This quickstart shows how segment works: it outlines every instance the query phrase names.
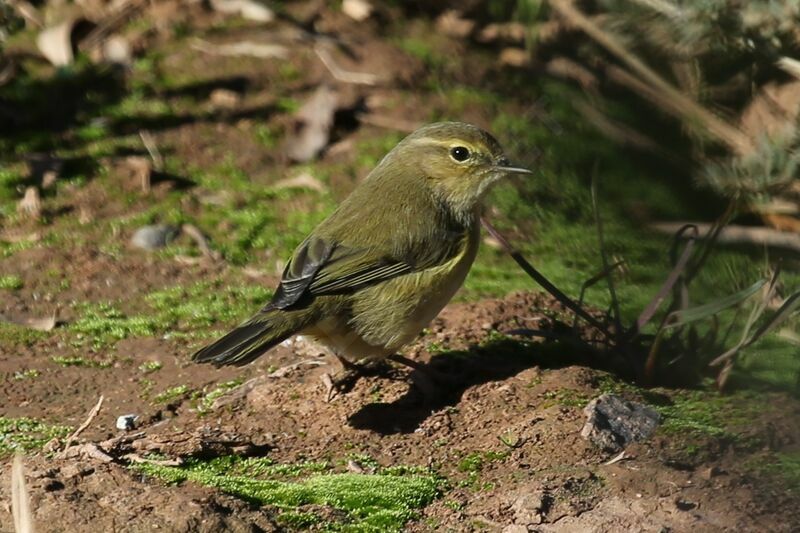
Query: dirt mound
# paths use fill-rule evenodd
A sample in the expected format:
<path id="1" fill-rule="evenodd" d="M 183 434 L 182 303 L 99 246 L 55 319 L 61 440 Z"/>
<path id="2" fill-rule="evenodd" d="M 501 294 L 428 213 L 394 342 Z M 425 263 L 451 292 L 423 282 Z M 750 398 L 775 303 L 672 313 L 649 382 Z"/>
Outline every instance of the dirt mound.
<path id="1" fill-rule="evenodd" d="M 561 345 L 517 341 L 497 333 L 521 328 L 546 329 L 559 309 L 545 296 L 519 292 L 504 299 L 449 306 L 409 353 L 452 378 L 435 401 L 426 403 L 410 382 L 408 369 L 388 366 L 372 369 L 346 394 L 326 403 L 320 376 L 326 367 L 302 365 L 274 379 L 262 371 L 297 361 L 289 348 L 281 347 L 247 370 L 253 381 L 206 399 L 179 394 L 167 407 L 147 404 L 121 386 L 98 419 L 105 426 L 121 406 L 137 406 L 140 425 L 134 433 L 91 430 L 85 434 L 95 447 L 80 441 L 62 457 L 35 456 L 25 459 L 34 519 L 39 531 L 81 531 L 90 528 L 106 531 L 263 531 L 343 527 L 356 520 L 346 504 L 332 498 L 316 504 L 312 495 L 292 506 L 268 492 L 243 493 L 233 472 L 244 472 L 235 460 L 217 471 L 200 470 L 208 459 L 234 454 L 268 458 L 257 474 L 275 471 L 282 481 L 297 479 L 310 491 L 325 477 L 343 482 L 380 472 L 385 480 L 401 470 L 418 480 L 435 475 L 437 496 L 429 505 L 414 509 L 405 528 L 410 531 L 452 530 L 541 531 L 697 530 L 704 531 L 790 531 L 800 527 L 796 517 L 797 494 L 786 489 L 769 470 L 770 459 L 800 442 L 797 401 L 782 396 L 748 397 L 645 391 L 618 381 L 605 371 L 575 364 L 580 358 Z M 611 457 L 580 437 L 586 402 L 604 392 L 613 392 L 656 405 L 666 419 L 653 440 L 628 447 L 623 456 Z M 197 381 L 214 380 L 218 371 L 208 367 L 187 367 Z M 83 389 L 85 398 L 109 392 L 110 382 L 94 380 L 95 394 Z M 11 531 L 10 509 L 0 507 L 0 531 Z M 7 482 L 0 489 L 0 501 L 11 501 Z M 11 461 L 6 461 L 2 478 L 9 479 Z M 157 478 L 184 482 L 170 486 Z M 144 459 L 147 469 L 135 468 Z"/>

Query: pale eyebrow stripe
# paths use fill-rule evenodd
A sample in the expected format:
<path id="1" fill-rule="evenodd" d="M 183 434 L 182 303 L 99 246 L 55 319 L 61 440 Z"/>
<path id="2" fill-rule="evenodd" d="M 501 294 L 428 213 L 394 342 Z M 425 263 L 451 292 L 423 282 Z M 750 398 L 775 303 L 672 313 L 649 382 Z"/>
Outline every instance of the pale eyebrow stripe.
<path id="1" fill-rule="evenodd" d="M 442 140 L 429 137 L 423 137 L 421 138 L 412 140 L 410 144 L 418 144 L 436 145 L 449 147 L 454 145 L 454 141 L 457 139 L 447 140 Z M 472 144 L 462 140 L 463 141 L 459 141 L 459 145 L 463 145 L 474 152 L 476 150 Z"/>

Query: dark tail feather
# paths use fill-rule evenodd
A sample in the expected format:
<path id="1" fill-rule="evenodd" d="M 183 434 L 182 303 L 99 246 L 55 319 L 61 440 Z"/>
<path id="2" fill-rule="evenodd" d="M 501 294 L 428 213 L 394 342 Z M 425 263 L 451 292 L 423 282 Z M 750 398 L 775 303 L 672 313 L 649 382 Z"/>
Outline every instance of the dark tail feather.
<path id="1" fill-rule="evenodd" d="M 228 365 L 242 366 L 249 363 L 293 334 L 293 330 L 287 331 L 283 328 L 275 328 L 270 319 L 259 319 L 247 321 L 215 342 L 196 352 L 192 357 L 193 361 L 203 363 L 211 363 L 217 366 Z"/>

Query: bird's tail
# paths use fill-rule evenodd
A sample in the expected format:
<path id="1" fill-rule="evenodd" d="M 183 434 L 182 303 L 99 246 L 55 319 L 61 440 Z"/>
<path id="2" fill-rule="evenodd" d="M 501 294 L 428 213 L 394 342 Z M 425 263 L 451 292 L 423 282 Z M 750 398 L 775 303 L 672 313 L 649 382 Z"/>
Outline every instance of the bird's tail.
<path id="1" fill-rule="evenodd" d="M 263 311 L 240 325 L 226 335 L 195 353 L 192 357 L 193 361 L 203 363 L 211 363 L 217 366 L 228 365 L 242 366 L 251 362 L 270 349 L 304 328 L 309 323 L 309 318 L 306 313 L 274 309 Z"/>

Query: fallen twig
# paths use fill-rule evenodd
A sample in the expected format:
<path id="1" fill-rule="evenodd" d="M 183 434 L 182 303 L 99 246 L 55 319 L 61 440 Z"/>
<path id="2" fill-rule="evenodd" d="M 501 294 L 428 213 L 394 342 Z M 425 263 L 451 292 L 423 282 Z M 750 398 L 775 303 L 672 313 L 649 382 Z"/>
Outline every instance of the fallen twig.
<path id="1" fill-rule="evenodd" d="M 65 442 L 62 454 L 69 448 L 81 433 L 87 429 L 99 412 L 102 406 L 105 397 L 101 395 L 96 404 L 90 412 L 87 418 L 81 426 L 80 426 L 69 436 Z"/>
<path id="2" fill-rule="evenodd" d="M 733 225 L 728 225 L 721 229 L 717 238 L 717 242 L 725 244 L 740 244 L 765 246 L 800 252 L 800 234 L 779 231 L 770 228 Z M 686 224 L 682 222 L 662 222 L 653 224 L 649 227 L 659 232 L 672 234 L 679 228 Z M 708 237 L 713 225 L 705 223 L 693 223 L 699 230 L 699 238 L 703 239 Z"/>

